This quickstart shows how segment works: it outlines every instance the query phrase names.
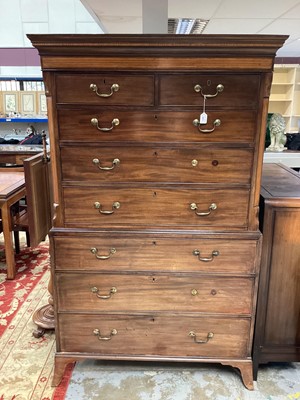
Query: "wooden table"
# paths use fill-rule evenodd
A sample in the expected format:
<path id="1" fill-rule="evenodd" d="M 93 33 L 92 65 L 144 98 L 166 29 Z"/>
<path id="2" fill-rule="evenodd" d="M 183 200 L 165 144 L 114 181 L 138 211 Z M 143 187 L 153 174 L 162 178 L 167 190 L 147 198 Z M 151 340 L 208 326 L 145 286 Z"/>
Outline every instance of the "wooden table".
<path id="1" fill-rule="evenodd" d="M 24 172 L 16 172 L 12 170 L 8 169 L 0 169 L 0 204 L 2 217 L 2 221 L 4 240 L 5 250 L 7 269 L 7 279 L 14 279 L 16 272 L 15 264 L 14 249 L 12 235 L 12 229 L 11 206 L 17 202 L 25 196 L 26 191 L 25 187 L 25 183 Z"/>
<path id="2" fill-rule="evenodd" d="M 28 158 L 29 158 L 34 155 L 43 151 L 43 146 L 41 145 L 20 145 L 16 144 L 18 145 L 0 145 L 0 164 L 5 164 L 5 163 L 17 165 L 23 165 L 23 161 Z"/>
<path id="3" fill-rule="evenodd" d="M 264 163 L 280 163 L 288 167 L 293 168 L 300 168 L 300 151 L 292 150 L 284 150 L 286 151 L 278 152 L 265 152 L 264 155 Z"/>

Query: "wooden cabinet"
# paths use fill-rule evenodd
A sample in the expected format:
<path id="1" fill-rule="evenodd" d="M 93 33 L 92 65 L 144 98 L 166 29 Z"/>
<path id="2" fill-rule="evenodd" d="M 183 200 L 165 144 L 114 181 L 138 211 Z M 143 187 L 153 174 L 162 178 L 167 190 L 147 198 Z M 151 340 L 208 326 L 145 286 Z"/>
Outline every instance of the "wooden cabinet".
<path id="1" fill-rule="evenodd" d="M 255 380 L 257 376 L 258 365 L 272 361 L 300 361 L 300 174 L 280 164 L 264 164 L 263 171 L 261 197 L 261 209 L 260 222 L 263 233 L 263 238 L 261 272 L 260 278 L 253 358 Z"/>
<path id="2" fill-rule="evenodd" d="M 272 85 L 271 90 L 269 109 L 269 113 L 279 113 L 284 117 L 286 124 L 286 133 L 294 133 L 299 132 L 300 128 L 300 69 L 299 65 L 275 65 Z"/>
<path id="3" fill-rule="evenodd" d="M 86 358 L 130 360 L 217 362 L 239 368 L 244 382 L 249 389 L 253 388 L 251 353 L 261 241 L 257 218 L 266 121 L 274 55 L 286 36 L 253 36 L 87 35 L 29 35 L 42 56 L 43 74 L 47 89 L 54 187 L 55 217 L 51 237 L 51 253 L 56 323 L 57 352 L 55 358 L 54 384 L 59 384 L 66 363 Z"/>

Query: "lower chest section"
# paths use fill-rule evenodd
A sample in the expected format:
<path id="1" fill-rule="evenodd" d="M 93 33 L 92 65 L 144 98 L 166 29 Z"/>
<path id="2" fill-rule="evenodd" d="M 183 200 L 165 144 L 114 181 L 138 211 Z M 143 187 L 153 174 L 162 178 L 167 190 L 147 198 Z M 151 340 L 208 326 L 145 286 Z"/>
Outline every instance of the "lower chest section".
<path id="1" fill-rule="evenodd" d="M 91 352 L 100 355 L 129 355 L 133 357 L 217 357 L 248 357 L 255 304 L 257 260 L 260 239 L 247 234 L 185 234 L 181 232 L 165 234 L 105 231 L 99 232 L 85 231 L 73 233 L 69 230 L 52 236 L 53 254 L 55 260 L 54 277 L 56 313 L 58 328 L 58 346 L 61 352 Z"/>

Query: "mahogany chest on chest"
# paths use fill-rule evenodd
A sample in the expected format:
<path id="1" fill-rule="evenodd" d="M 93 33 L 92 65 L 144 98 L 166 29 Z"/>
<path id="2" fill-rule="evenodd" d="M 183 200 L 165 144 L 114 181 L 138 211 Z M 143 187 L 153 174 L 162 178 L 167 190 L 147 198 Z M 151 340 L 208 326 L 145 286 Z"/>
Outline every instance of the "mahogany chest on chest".
<path id="1" fill-rule="evenodd" d="M 65 365 L 69 362 L 86 358 L 106 359 L 205 362 L 218 362 L 239 368 L 245 385 L 250 389 L 253 385 L 251 352 L 259 268 L 261 235 L 258 229 L 258 209 L 265 129 L 274 55 L 287 37 L 283 36 L 259 36 L 87 35 L 28 35 L 40 52 L 46 89 L 53 170 L 55 213 L 51 235 L 51 252 L 57 343 L 54 384 L 60 381 Z"/>

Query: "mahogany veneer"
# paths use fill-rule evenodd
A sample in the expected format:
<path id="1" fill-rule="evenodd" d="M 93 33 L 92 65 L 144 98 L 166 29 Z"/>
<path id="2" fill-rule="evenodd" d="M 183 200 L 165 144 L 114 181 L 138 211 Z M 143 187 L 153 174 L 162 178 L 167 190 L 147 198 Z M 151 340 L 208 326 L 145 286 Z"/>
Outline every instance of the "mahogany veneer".
<path id="1" fill-rule="evenodd" d="M 46 88 L 54 181 L 55 218 L 51 236 L 51 252 L 57 343 L 53 384 L 59 383 L 67 363 L 86 358 L 107 359 L 204 362 L 217 362 L 239 368 L 246 388 L 253 389 L 251 352 L 259 268 L 261 235 L 258 228 L 258 213 L 260 182 L 268 104 L 274 56 L 287 36 L 223 35 L 184 36 L 168 35 L 28 35 L 34 45 L 39 50 Z M 199 121 L 205 105 L 207 120 Z"/>

